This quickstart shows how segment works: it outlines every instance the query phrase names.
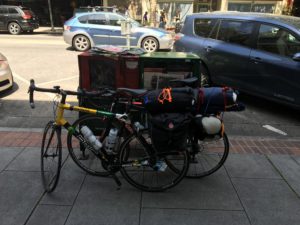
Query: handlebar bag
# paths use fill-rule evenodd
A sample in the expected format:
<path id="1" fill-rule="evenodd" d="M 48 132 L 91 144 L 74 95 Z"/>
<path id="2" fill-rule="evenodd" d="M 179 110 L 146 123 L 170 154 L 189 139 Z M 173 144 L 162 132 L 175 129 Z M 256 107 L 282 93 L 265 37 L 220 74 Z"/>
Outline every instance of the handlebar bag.
<path id="1" fill-rule="evenodd" d="M 188 87 L 182 88 L 168 88 L 153 90 L 148 92 L 143 98 L 143 102 L 147 111 L 152 114 L 164 113 L 183 112 L 190 112 L 196 109 L 196 101 L 198 97 L 198 93 L 197 89 L 193 89 Z"/>
<path id="2" fill-rule="evenodd" d="M 189 113 L 161 113 L 150 117 L 150 123 L 149 130 L 152 143 L 158 152 L 165 152 L 175 150 L 185 150 L 186 142 L 189 126 L 192 120 L 192 119 Z"/>

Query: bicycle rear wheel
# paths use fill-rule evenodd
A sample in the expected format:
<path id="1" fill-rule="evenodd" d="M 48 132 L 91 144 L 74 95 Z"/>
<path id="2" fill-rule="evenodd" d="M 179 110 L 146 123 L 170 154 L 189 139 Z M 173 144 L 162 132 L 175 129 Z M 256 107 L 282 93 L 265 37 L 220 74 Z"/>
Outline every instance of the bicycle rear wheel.
<path id="1" fill-rule="evenodd" d="M 189 169 L 186 176 L 192 178 L 199 178 L 207 176 L 217 171 L 225 162 L 227 158 L 229 151 L 229 142 L 226 134 L 224 133 L 222 137 L 217 137 L 210 139 L 201 140 L 197 140 L 198 142 L 196 148 L 190 147 L 190 162 Z"/>
<path id="2" fill-rule="evenodd" d="M 189 159 L 187 151 L 175 151 L 163 153 L 155 153 L 155 155 L 149 155 L 145 147 L 133 133 L 132 135 L 127 138 L 122 145 L 120 152 L 120 156 L 121 172 L 125 179 L 131 184 L 140 190 L 152 192 L 163 191 L 172 187 L 178 184 L 184 177 L 188 169 L 188 159 Z M 152 143 L 147 131 L 142 135 L 148 143 Z M 152 165 L 151 161 L 156 157 L 156 163 Z"/>
<path id="3" fill-rule="evenodd" d="M 53 121 L 50 121 L 45 127 L 43 135 L 41 151 L 41 172 L 42 180 L 45 191 L 49 193 L 53 191 L 57 186 L 60 174 L 61 166 L 62 155 L 61 134 L 61 127 L 57 127 Z"/>

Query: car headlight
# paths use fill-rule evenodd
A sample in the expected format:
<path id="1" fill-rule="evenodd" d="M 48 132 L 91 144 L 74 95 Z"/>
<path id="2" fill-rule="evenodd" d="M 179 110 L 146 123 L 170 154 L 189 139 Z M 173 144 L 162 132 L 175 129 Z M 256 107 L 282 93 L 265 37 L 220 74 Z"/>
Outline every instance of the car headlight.
<path id="1" fill-rule="evenodd" d="M 8 64 L 7 61 L 1 60 L 0 61 L 0 70 L 4 70 L 8 68 Z"/>

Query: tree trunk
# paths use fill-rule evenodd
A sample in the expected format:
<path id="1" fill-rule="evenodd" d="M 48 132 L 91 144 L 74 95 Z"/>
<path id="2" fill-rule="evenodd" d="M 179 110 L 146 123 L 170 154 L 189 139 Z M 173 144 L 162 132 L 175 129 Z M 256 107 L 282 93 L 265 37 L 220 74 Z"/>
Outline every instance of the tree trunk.
<path id="1" fill-rule="evenodd" d="M 157 17 L 156 19 L 157 15 L 156 17 L 157 14 L 156 9 L 157 1 L 155 0 L 150 0 L 150 25 L 151 26 L 157 27 Z"/>

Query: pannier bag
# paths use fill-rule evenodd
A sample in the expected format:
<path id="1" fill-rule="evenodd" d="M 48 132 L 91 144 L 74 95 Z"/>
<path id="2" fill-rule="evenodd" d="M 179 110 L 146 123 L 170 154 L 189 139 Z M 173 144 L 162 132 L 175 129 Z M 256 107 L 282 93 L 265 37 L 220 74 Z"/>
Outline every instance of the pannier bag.
<path id="1" fill-rule="evenodd" d="M 150 118 L 150 128 L 149 130 L 152 143 L 157 151 L 164 152 L 174 150 L 184 150 L 185 148 L 186 142 L 189 126 L 191 122 L 191 115 L 187 113 L 163 113 L 155 115 Z"/>
<path id="2" fill-rule="evenodd" d="M 214 114 L 218 112 L 229 111 L 238 111 L 232 107 L 236 106 L 237 95 L 231 88 L 225 87 L 226 88 L 218 87 L 211 87 L 209 88 L 200 88 L 199 90 L 198 109 L 198 113 L 205 114 Z"/>
<path id="3" fill-rule="evenodd" d="M 167 88 L 150 91 L 145 95 L 143 100 L 146 110 L 152 114 L 162 113 L 185 112 L 190 112 L 196 109 L 196 101 L 198 97 L 198 89 L 194 89 L 187 87 L 181 88 Z"/>
<path id="4" fill-rule="evenodd" d="M 202 140 L 205 138 L 212 138 L 216 136 L 216 135 L 220 135 L 222 132 L 222 121 L 218 118 L 215 116 L 203 116 L 199 114 L 194 117 L 194 123 L 196 131 L 197 134 L 199 139 Z"/>

